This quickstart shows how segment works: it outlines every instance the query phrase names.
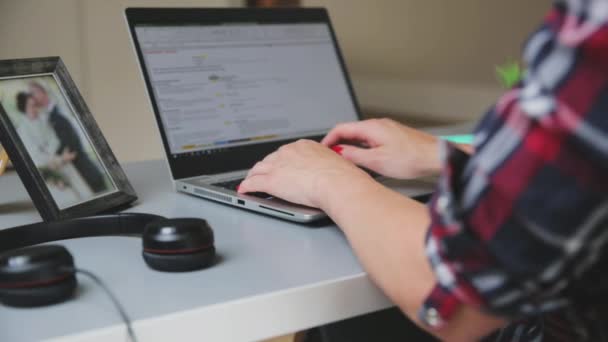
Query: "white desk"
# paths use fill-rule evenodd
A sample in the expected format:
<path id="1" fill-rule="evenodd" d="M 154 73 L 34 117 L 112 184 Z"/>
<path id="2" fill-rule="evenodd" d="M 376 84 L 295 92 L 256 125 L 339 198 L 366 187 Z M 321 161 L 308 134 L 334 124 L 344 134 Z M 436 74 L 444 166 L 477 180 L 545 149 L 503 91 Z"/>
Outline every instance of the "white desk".
<path id="1" fill-rule="evenodd" d="M 147 268 L 142 259 L 139 239 L 124 237 L 87 238 L 62 242 L 74 255 L 77 266 L 93 271 L 105 281 L 117 295 L 134 321 L 134 328 L 141 341 L 250 341 L 268 338 L 386 308 L 392 305 L 364 273 L 342 233 L 334 225 L 312 228 L 279 220 L 175 192 L 171 188 L 168 171 L 162 161 L 151 161 L 124 165 L 125 169 L 139 197 L 137 204 L 129 211 L 154 213 L 170 217 L 205 217 L 216 232 L 216 245 L 222 261 L 216 266 L 202 271 L 179 274 L 160 273 Z M 0 341 L 36 341 L 50 339 L 66 341 L 125 341 L 125 328 L 111 303 L 101 290 L 85 278 L 79 278 L 80 286 L 76 298 L 66 303 L 38 309 L 15 309 L 0 306 Z M 41 220 L 15 174 L 0 177 L 0 229 Z"/>

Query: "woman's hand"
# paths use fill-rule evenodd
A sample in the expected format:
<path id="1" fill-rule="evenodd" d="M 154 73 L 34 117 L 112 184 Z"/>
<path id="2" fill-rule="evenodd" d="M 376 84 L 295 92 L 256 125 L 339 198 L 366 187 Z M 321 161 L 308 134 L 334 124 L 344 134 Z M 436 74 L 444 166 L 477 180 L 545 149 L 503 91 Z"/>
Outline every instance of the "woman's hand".
<path id="1" fill-rule="evenodd" d="M 322 144 L 330 147 L 347 159 L 361 166 L 388 177 L 403 179 L 408 179 L 432 175 L 439 172 L 441 165 L 439 157 L 438 139 L 431 135 L 400 124 L 390 119 L 372 119 L 370 120 L 340 124 L 330 131 L 327 136 L 323 139 Z M 347 144 L 339 144 L 349 142 L 363 144 L 368 148 L 363 148 Z"/>
<path id="2" fill-rule="evenodd" d="M 344 186 L 356 187 L 375 182 L 372 178 L 353 164 L 338 155 L 326 147 L 316 142 L 308 140 L 301 140 L 294 143 L 283 146 L 253 167 L 246 178 L 238 188 L 238 193 L 257 192 L 265 192 L 290 202 L 323 209 L 327 204 L 325 200 L 329 191 L 339 191 Z"/>

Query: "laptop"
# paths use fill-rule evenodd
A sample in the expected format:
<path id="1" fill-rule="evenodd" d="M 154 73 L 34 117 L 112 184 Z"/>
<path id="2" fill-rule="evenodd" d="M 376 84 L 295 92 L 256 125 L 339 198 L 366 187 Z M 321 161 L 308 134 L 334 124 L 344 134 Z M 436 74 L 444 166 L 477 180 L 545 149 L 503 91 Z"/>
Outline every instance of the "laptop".
<path id="1" fill-rule="evenodd" d="M 237 194 L 236 188 L 252 166 L 282 145 L 304 138 L 318 141 L 338 123 L 359 120 L 361 116 L 327 11 L 319 8 L 267 9 L 227 8 L 127 8 L 126 16 L 135 49 L 160 132 L 172 177 L 177 191 L 297 222 L 310 222 L 326 217 L 321 210 L 293 204 L 263 193 Z"/>

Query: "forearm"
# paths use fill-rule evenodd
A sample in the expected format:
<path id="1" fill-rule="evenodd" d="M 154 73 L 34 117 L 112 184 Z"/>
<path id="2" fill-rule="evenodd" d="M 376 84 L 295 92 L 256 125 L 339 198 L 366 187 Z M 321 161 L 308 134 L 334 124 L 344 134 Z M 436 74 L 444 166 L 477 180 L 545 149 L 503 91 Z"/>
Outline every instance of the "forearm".
<path id="1" fill-rule="evenodd" d="M 410 317 L 414 316 L 424 297 L 431 289 L 434 282 L 434 277 L 424 253 L 424 239 L 426 228 L 429 223 L 429 216 L 425 206 L 398 194 L 370 180 L 368 184 L 359 184 L 345 188 L 341 191 L 329 195 L 325 210 L 329 215 L 344 232 L 364 267 L 373 279 L 392 300 L 399 300 L 398 304 Z"/>
<path id="2" fill-rule="evenodd" d="M 341 192 L 332 192 L 326 199 L 325 210 L 344 232 L 363 266 L 373 280 L 394 303 L 413 321 L 426 328 L 418 319 L 417 314 L 424 300 L 435 284 L 435 278 L 424 251 L 424 238 L 430 221 L 427 206 L 403 196 L 370 180 L 369 183 L 345 186 Z M 465 341 L 476 339 L 485 335 L 501 325 L 502 321 L 482 314 L 470 308 L 462 310 L 449 325 L 439 331 L 430 331 L 442 339 Z M 476 327 L 471 327 L 471 322 L 477 322 Z M 468 320 L 469 324 L 461 324 Z M 352 199 L 345 202 L 345 198 Z"/>

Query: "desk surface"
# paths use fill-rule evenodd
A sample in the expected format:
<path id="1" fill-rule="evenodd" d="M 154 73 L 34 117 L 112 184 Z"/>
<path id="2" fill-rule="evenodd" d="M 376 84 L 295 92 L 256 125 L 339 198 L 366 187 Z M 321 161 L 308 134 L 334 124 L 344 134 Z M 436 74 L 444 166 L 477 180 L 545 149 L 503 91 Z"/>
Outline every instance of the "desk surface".
<path id="1" fill-rule="evenodd" d="M 104 237 L 72 240 L 61 242 L 73 253 L 78 267 L 91 270 L 103 279 L 117 295 L 134 321 L 134 329 L 142 341 L 249 341 L 267 338 L 389 307 L 390 303 L 364 273 L 342 233 L 332 224 L 314 228 L 263 216 L 224 205 L 174 192 L 164 162 L 150 161 L 124 165 L 125 169 L 140 199 L 130 211 L 155 213 L 169 217 L 205 217 L 216 232 L 217 249 L 222 259 L 217 266 L 203 271 L 179 274 L 160 273 L 148 269 L 141 258 L 140 240 L 132 237 Z M 34 341 L 50 339 L 98 341 L 125 340 L 125 329 L 109 300 L 99 288 L 85 278 L 79 278 L 80 287 L 75 299 L 62 304 L 36 309 L 15 309 L 0 306 L 0 341 Z M 0 229 L 41 220 L 15 174 L 0 177 Z"/>

